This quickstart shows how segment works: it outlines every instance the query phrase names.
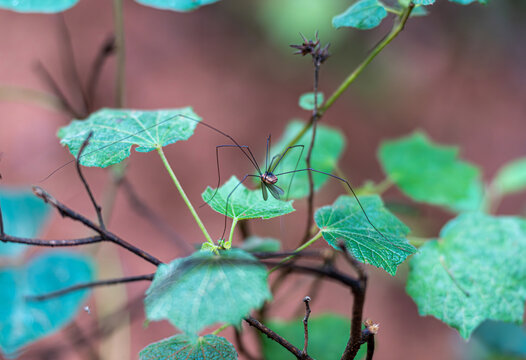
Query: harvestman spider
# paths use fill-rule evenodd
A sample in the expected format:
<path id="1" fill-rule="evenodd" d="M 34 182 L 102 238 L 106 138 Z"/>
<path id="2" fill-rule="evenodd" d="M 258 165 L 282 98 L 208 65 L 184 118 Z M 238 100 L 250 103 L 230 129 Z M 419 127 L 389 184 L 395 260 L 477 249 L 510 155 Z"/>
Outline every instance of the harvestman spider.
<path id="1" fill-rule="evenodd" d="M 227 197 L 225 208 L 225 216 L 224 227 L 221 239 L 225 236 L 227 226 L 228 206 L 231 196 L 235 191 L 247 178 L 251 177 L 260 178 L 263 199 L 267 201 L 269 191 L 273 197 L 278 200 L 285 194 L 284 190 L 276 185 L 279 176 L 301 172 L 309 171 L 326 175 L 345 183 L 355 198 L 359 206 L 367 221 L 378 234 L 387 241 L 390 242 L 377 228 L 370 220 L 355 192 L 348 181 L 335 175 L 325 172 L 310 168 L 292 170 L 275 174 L 274 171 L 289 151 L 295 148 L 302 148 L 296 166 L 297 167 L 303 154 L 304 146 L 300 144 L 287 147 L 283 153 L 275 155 L 269 162 L 269 153 L 271 140 L 271 136 L 267 137 L 265 167 L 265 171 L 262 171 L 249 146 L 245 145 L 240 145 L 233 137 L 209 124 L 184 114 L 178 114 L 161 121 L 154 125 L 143 129 L 135 133 L 86 153 L 82 154 L 82 157 L 89 155 L 120 142 L 126 140 L 146 131 L 150 130 L 171 120 L 178 117 L 182 117 L 202 125 L 224 136 L 233 142 L 233 144 L 220 145 L 216 146 L 216 160 L 218 172 L 218 184 L 211 198 L 206 201 L 201 207 L 210 202 L 216 194 L 220 185 L 219 148 L 238 148 L 252 164 L 256 170 L 258 174 L 246 174 L 238 184 L 231 191 Z M 76 159 L 64 164 L 51 173 L 41 181 L 45 181 L 58 171 L 68 165 L 76 161 Z M 289 190 L 293 179 L 292 177 L 289 184 Z"/>

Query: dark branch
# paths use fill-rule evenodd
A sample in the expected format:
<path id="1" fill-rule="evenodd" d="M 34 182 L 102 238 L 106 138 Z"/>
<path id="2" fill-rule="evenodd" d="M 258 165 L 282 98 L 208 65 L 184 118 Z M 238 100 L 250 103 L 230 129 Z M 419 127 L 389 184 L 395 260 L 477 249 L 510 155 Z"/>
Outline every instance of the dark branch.
<path id="1" fill-rule="evenodd" d="M 68 207 L 57 200 L 40 187 L 34 186 L 33 191 L 35 195 L 41 198 L 46 202 L 56 208 L 63 217 L 68 217 L 76 221 L 78 221 L 99 234 L 104 238 L 122 247 L 151 263 L 157 266 L 163 263 L 156 258 L 122 239 L 116 235 L 108 231 L 103 229 L 82 215 L 72 210 Z"/>
<path id="2" fill-rule="evenodd" d="M 249 316 L 244 319 L 249 325 L 254 327 L 265 335 L 272 340 L 278 343 L 294 355 L 298 359 L 313 360 L 309 355 L 304 356 L 301 350 L 293 345 L 285 339 L 264 325 L 254 318 Z"/>
<path id="3" fill-rule="evenodd" d="M 308 355 L 308 320 L 311 313 L 311 309 L 310 308 L 309 303 L 312 299 L 308 296 L 306 296 L 303 300 L 303 301 L 305 305 L 305 315 L 303 320 L 304 330 L 304 347 L 302 352 L 303 358 L 306 358 Z"/>
<path id="4" fill-rule="evenodd" d="M 59 240 L 52 240 L 32 239 L 16 237 L 4 234 L 0 237 L 0 241 L 5 242 L 23 244 L 37 246 L 53 247 L 76 246 L 96 243 L 104 241 L 108 240 L 101 236 L 96 236 L 84 238 L 75 239 Z"/>
<path id="5" fill-rule="evenodd" d="M 122 178 L 121 184 L 127 196 L 128 200 L 132 206 L 132 209 L 152 223 L 156 229 L 169 239 L 173 240 L 185 253 L 189 254 L 193 252 L 194 248 L 180 237 L 178 233 L 175 231 L 158 215 L 140 198 L 129 181 L 125 178 Z"/>
<path id="6" fill-rule="evenodd" d="M 90 288 L 120 284 L 132 282 L 143 281 L 152 281 L 155 274 L 148 274 L 146 275 L 119 278 L 107 280 L 103 280 L 79 284 L 56 291 L 40 295 L 26 297 L 26 300 L 31 301 L 41 301 L 60 296 L 64 295 L 68 293 Z"/>
<path id="7" fill-rule="evenodd" d="M 375 341 L 374 337 L 378 332 L 379 328 L 379 324 L 375 323 L 371 320 L 367 319 L 364 323 L 365 327 L 362 331 L 362 338 L 361 343 L 367 343 L 367 351 L 366 360 L 372 360 L 374 354 L 375 346 Z"/>
<path id="8" fill-rule="evenodd" d="M 81 146 L 77 155 L 76 164 L 77 172 L 89 196 L 91 202 L 96 212 L 99 223 L 100 229 L 106 230 L 101 210 L 101 207 L 97 203 L 89 186 L 82 172 L 80 162 L 81 157 L 83 152 L 89 143 L 89 141 L 93 135 L 93 131 L 90 131 L 89 135 L 84 141 Z"/>

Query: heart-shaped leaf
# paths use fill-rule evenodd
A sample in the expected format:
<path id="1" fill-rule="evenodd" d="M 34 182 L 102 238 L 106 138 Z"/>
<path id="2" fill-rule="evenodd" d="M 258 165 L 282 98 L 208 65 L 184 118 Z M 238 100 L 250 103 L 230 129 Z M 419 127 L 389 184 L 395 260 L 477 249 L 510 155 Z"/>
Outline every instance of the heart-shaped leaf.
<path id="1" fill-rule="evenodd" d="M 292 201 L 284 201 L 276 200 L 271 196 L 265 201 L 262 196 L 261 190 L 248 190 L 243 184 L 239 185 L 229 198 L 228 205 L 228 211 L 226 209 L 227 198 L 232 191 L 240 182 L 234 175 L 225 184 L 220 187 L 214 197 L 212 198 L 215 190 L 209 187 L 201 194 L 203 199 L 214 210 L 222 214 L 228 213 L 227 216 L 239 220 L 257 218 L 268 219 L 293 212 Z"/>
<path id="2" fill-rule="evenodd" d="M 345 145 L 345 138 L 339 130 L 320 124 L 317 127 L 317 132 L 311 159 L 311 167 L 316 170 L 328 173 L 332 172 L 337 164 Z M 295 148 L 288 151 L 273 172 L 276 174 L 292 171 L 296 169 L 307 169 L 306 158 L 312 135 L 312 129 L 309 129 L 295 144 L 304 146 L 304 150 L 302 153 L 300 148 Z M 308 171 L 302 171 L 292 174 L 287 174 L 278 176 L 278 184 L 284 189 L 286 198 L 300 199 L 309 195 L 309 188 Z M 304 127 L 304 123 L 297 121 L 292 121 L 286 128 L 283 136 L 276 145 L 272 146 L 271 155 L 275 155 L 284 151 L 286 147 Z M 319 190 L 330 178 L 328 175 L 312 172 L 315 191 Z"/>
<path id="3" fill-rule="evenodd" d="M 72 292 L 59 297 L 41 301 L 30 300 L 26 297 L 45 294 L 78 284 L 91 281 L 94 275 L 94 271 L 89 260 L 76 254 L 55 251 L 34 259 L 24 266 L 16 267 L 8 267 L 0 269 L 0 347 L 3 353 L 8 356 L 14 356 L 20 348 L 56 331 L 73 319 L 79 307 L 86 297 L 88 290 Z"/>
<path id="4" fill-rule="evenodd" d="M 8 235 L 25 238 L 34 238 L 41 230 L 48 216 L 50 210 L 49 206 L 35 196 L 30 190 L 18 189 L 10 189 L 4 187 L 0 189 L 0 204 L 2 212 L 4 231 Z M 0 256 L 17 256 L 23 253 L 27 246 L 19 244 L 7 243 L 0 242 Z"/>
<path id="5" fill-rule="evenodd" d="M 142 350 L 139 355 L 141 360 L 220 360 L 236 360 L 238 357 L 235 348 L 224 338 L 213 335 L 206 335 L 202 337 L 189 337 L 184 334 L 179 334 L 174 336 L 149 345 Z"/>
<path id="6" fill-rule="evenodd" d="M 0 8 L 2 8 L 19 12 L 50 13 L 54 13 L 63 11 L 68 9 L 74 6 L 79 0 L 0 0 Z"/>
<path id="7" fill-rule="evenodd" d="M 74 120 L 67 126 L 60 129 L 58 133 L 62 145 L 67 145 L 73 155 L 77 156 L 80 147 L 91 132 L 94 132 L 88 146 L 84 150 L 80 162 L 84 166 L 106 167 L 120 162 L 128 157 L 132 146 L 137 145 L 136 152 L 149 152 L 181 140 L 187 140 L 193 133 L 200 119 L 191 108 L 187 108 L 150 111 L 111 109 L 102 109 L 92 114 L 85 120 Z"/>
<path id="8" fill-rule="evenodd" d="M 265 301 L 271 298 L 267 283 L 267 269 L 251 255 L 239 249 L 232 249 L 227 251 L 220 251 L 218 255 L 208 251 L 199 251 L 186 258 L 177 259 L 169 264 L 159 266 L 152 284 L 148 290 L 145 301 L 146 315 L 149 320 L 160 320 L 167 319 L 174 325 L 188 334 L 196 334 L 204 328 L 217 323 L 224 323 L 236 325 L 253 309 L 259 308 Z"/>
<path id="9" fill-rule="evenodd" d="M 518 323 L 522 322 L 526 297 L 526 223 L 523 219 L 508 217 L 494 217 L 481 214 L 464 214 L 450 221 L 441 231 L 439 241 L 431 241 L 422 246 L 410 262 L 410 272 L 407 284 L 407 291 L 416 303 L 421 315 L 432 315 L 458 330 L 461 336 L 468 338 L 474 329 L 486 319 Z"/>
<path id="10" fill-rule="evenodd" d="M 508 194 L 521 191 L 526 189 L 526 158 L 521 158 L 510 162 L 503 166 L 498 172 L 492 185 L 502 194 Z"/>
<path id="11" fill-rule="evenodd" d="M 340 315 L 326 313 L 328 314 L 315 315 L 311 316 L 308 323 L 309 333 L 308 354 L 313 358 L 320 360 L 332 360 L 340 358 L 349 338 L 349 334 L 351 322 L 346 318 Z M 271 320 L 265 323 L 271 329 L 299 348 L 302 348 L 304 344 L 304 331 L 302 318 L 288 321 L 278 320 Z M 265 336 L 261 335 L 263 348 L 264 359 L 281 360 L 291 360 L 291 354 L 280 345 Z M 362 359 L 365 352 L 365 345 L 354 359 Z"/>
<path id="12" fill-rule="evenodd" d="M 379 25 L 383 19 L 388 15 L 383 3 L 378 0 L 359 0 L 352 5 L 344 12 L 336 16 L 332 19 L 332 23 L 335 28 L 346 27 L 352 27 L 363 30 L 367 29 L 371 29 Z"/>
<path id="13" fill-rule="evenodd" d="M 438 145 L 430 141 L 425 134 L 418 132 L 407 137 L 392 141 L 387 141 L 382 144 L 379 151 L 379 158 L 385 172 L 391 180 L 397 184 L 403 192 L 414 200 L 447 207 L 456 211 L 467 211 L 479 209 L 482 203 L 483 193 L 483 187 L 480 177 L 480 172 L 478 168 L 457 158 L 458 148 Z"/>
<path id="14" fill-rule="evenodd" d="M 311 111 L 315 109 L 314 93 L 310 92 L 311 93 L 306 93 L 300 96 L 299 101 L 299 105 L 302 109 Z M 320 107 L 324 101 L 324 97 L 323 93 L 319 92 L 317 94 L 317 106 Z"/>
<path id="15" fill-rule="evenodd" d="M 333 205 L 322 207 L 315 212 L 315 222 L 322 232 L 324 240 L 338 250 L 338 240 L 343 240 L 350 253 L 359 261 L 370 264 L 383 269 L 393 276 L 396 272 L 397 266 L 402 262 L 417 250 L 407 242 L 406 237 L 409 232 L 408 228 L 384 207 L 379 196 L 360 196 L 360 201 L 369 219 L 380 232 L 376 231 L 367 220 L 355 198 L 347 196 L 340 196 Z"/>
<path id="16" fill-rule="evenodd" d="M 146 6 L 162 9 L 183 12 L 191 11 L 196 9 L 202 6 L 214 3 L 220 0 L 136 0 L 136 2 Z"/>

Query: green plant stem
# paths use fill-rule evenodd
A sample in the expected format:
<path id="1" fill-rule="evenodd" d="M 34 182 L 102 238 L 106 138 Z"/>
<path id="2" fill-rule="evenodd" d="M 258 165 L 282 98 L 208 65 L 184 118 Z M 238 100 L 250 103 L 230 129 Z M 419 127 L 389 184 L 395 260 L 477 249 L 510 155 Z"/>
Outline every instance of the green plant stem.
<path id="1" fill-rule="evenodd" d="M 324 114 L 355 80 L 380 52 L 395 38 L 396 38 L 403 29 L 415 5 L 411 2 L 407 8 L 403 12 L 394 24 L 392 29 L 384 39 L 378 43 L 365 59 L 355 68 L 332 95 L 324 103 L 317 112 L 316 117 L 311 117 L 311 120 L 303 128 L 284 148 L 284 149 L 297 143 L 301 138 L 311 127 L 315 119 L 319 120 Z"/>
<path id="2" fill-rule="evenodd" d="M 420 247 L 431 240 L 430 238 L 419 237 L 413 236 L 408 236 L 407 238 L 410 244 L 418 248 L 419 247 Z"/>
<path id="3" fill-rule="evenodd" d="M 297 253 L 305 249 L 316 242 L 318 240 L 322 237 L 322 231 L 320 230 L 315 236 L 293 251 Z M 294 258 L 295 256 L 296 255 L 291 255 L 287 257 L 280 261 L 280 263 L 268 271 L 269 274 L 276 270 L 280 267 L 280 265 Z"/>
<path id="4" fill-rule="evenodd" d="M 230 326 L 232 325 L 229 324 L 225 324 L 221 326 L 217 329 L 212 332 L 212 335 L 216 335 Z"/>
<path id="5" fill-rule="evenodd" d="M 157 150 L 162 160 L 164 165 L 183 199 L 201 230 L 206 238 L 208 243 L 215 246 L 214 242 L 208 233 L 205 227 L 183 189 L 164 154 L 162 148 L 158 148 Z"/>
<path id="6" fill-rule="evenodd" d="M 232 244 L 233 237 L 235 228 L 239 220 L 235 217 L 234 217 L 232 221 L 231 230 L 229 235 L 228 244 Z"/>
<path id="7" fill-rule="evenodd" d="M 125 105 L 125 37 L 124 30 L 123 7 L 123 0 L 113 0 L 114 14 L 114 25 L 117 65 L 116 69 L 115 86 L 115 103 L 117 108 L 123 108 Z"/>

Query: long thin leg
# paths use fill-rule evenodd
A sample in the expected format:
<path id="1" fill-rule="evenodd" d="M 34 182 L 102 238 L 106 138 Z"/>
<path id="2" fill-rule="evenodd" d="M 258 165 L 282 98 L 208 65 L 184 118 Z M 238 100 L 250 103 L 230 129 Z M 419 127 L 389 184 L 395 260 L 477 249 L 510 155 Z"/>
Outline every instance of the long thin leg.
<path id="1" fill-rule="evenodd" d="M 218 152 L 219 148 L 223 148 L 227 147 L 230 148 L 234 147 L 237 148 L 237 147 L 244 148 L 250 148 L 246 145 L 232 145 L 226 144 L 228 145 L 220 145 L 216 146 L 216 162 L 217 166 L 218 180 L 217 185 L 213 194 L 211 198 L 207 201 L 206 201 L 198 207 L 200 208 L 204 206 L 210 202 L 215 196 L 217 192 L 220 185 L 221 179 L 220 172 L 219 157 Z"/>
<path id="2" fill-rule="evenodd" d="M 296 148 L 301 147 L 301 151 L 299 156 L 292 176 L 289 182 L 289 186 L 287 188 L 287 194 L 285 200 L 288 200 L 288 196 L 290 192 L 290 189 L 292 185 L 293 178 L 303 154 L 304 149 L 304 145 L 300 144 L 299 144 L 288 147 L 283 154 L 279 159 L 275 166 L 274 165 L 274 169 L 276 169 L 280 162 L 289 150 Z"/>
<path id="3" fill-rule="evenodd" d="M 270 133 L 267 139 L 266 148 L 266 158 L 265 171 L 268 171 L 269 167 L 269 151 L 271 139 L 271 135 Z M 271 161 L 270 165 L 272 163 Z"/>
<path id="4" fill-rule="evenodd" d="M 250 174 L 246 174 L 242 179 L 232 190 L 227 197 L 225 207 L 225 208 L 224 229 L 222 234 L 221 239 L 224 239 L 225 233 L 226 233 L 228 213 L 228 207 L 230 199 L 230 198 L 236 189 L 249 177 L 258 177 L 260 176 Z"/>
<path id="5" fill-rule="evenodd" d="M 273 174 L 277 176 L 303 171 L 310 171 L 323 174 L 342 181 L 347 185 L 357 202 L 366 219 L 376 232 L 389 243 L 394 246 L 401 250 L 406 250 L 399 247 L 394 244 L 381 232 L 377 228 L 370 220 L 355 192 L 348 181 L 344 179 L 329 173 L 317 170 L 310 168 L 305 168 L 307 169 L 302 169 L 275 174 Z"/>

